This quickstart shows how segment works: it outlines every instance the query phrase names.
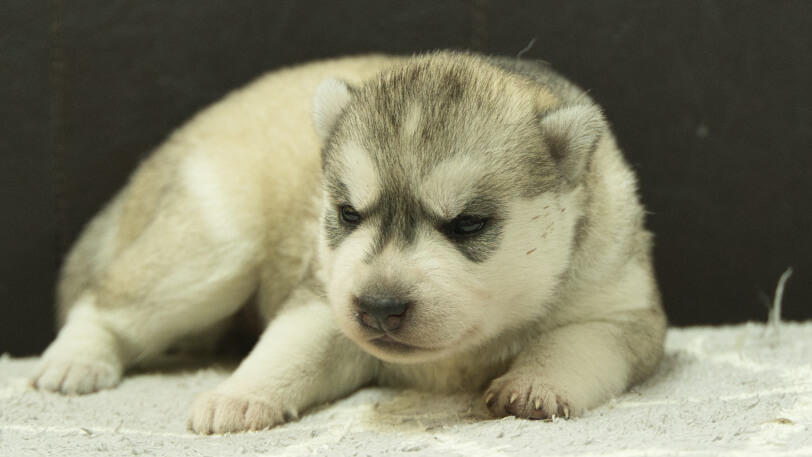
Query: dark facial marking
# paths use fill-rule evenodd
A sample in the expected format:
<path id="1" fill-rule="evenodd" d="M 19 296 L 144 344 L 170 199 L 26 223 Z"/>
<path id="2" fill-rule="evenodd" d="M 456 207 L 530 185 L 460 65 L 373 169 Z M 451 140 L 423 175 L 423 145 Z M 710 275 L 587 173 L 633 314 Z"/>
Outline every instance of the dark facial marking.
<path id="1" fill-rule="evenodd" d="M 362 219 L 361 215 L 350 205 L 341 205 L 338 209 L 339 214 L 341 222 L 350 227 L 356 227 L 361 223 Z"/>
<path id="2" fill-rule="evenodd" d="M 347 203 L 348 199 L 348 190 L 346 185 L 341 181 L 333 176 L 325 175 L 325 186 L 328 198 L 324 212 L 323 222 L 325 227 L 325 232 L 328 246 L 332 249 L 337 248 L 339 244 L 363 222 L 364 218 L 357 210 Z"/>
<path id="3" fill-rule="evenodd" d="M 483 229 L 487 221 L 487 218 L 474 215 L 459 215 L 449 223 L 447 229 L 452 235 L 459 237 L 466 237 L 475 235 Z"/>
<path id="4" fill-rule="evenodd" d="M 387 245 L 395 243 L 402 248 L 413 245 L 416 239 L 418 228 L 423 218 L 420 205 L 414 201 L 409 190 L 390 185 L 385 187 L 382 194 L 380 203 L 376 209 L 375 216 L 377 224 L 377 234 L 372 252 L 368 253 L 370 258 L 380 254 Z"/>
<path id="5" fill-rule="evenodd" d="M 480 263 L 486 260 L 495 252 L 499 245 L 503 229 L 503 224 L 499 219 L 491 218 L 484 223 L 482 227 L 474 233 L 465 235 L 449 234 L 449 231 L 443 231 L 446 237 L 459 252 L 469 260 L 476 263 Z"/>
<path id="6" fill-rule="evenodd" d="M 498 248 L 503 230 L 503 222 L 506 216 L 503 212 L 504 204 L 486 195 L 494 195 L 493 191 L 481 190 L 478 196 L 472 198 L 461 212 L 450 220 L 442 219 L 434 219 L 434 226 L 460 253 L 472 262 L 483 262 Z"/>

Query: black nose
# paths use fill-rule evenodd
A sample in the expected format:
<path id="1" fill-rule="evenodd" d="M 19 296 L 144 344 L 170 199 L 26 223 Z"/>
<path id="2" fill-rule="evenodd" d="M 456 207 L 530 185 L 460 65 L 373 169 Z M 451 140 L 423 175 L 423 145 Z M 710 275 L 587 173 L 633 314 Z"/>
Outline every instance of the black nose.
<path id="1" fill-rule="evenodd" d="M 399 327 L 409 305 L 408 301 L 399 298 L 360 296 L 358 300 L 361 321 L 367 326 L 378 329 L 394 330 Z"/>

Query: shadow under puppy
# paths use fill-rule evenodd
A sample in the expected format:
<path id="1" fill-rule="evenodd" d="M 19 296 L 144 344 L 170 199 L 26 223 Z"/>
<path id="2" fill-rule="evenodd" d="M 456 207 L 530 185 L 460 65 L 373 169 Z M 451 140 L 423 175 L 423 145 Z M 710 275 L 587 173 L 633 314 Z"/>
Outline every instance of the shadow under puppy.
<path id="1" fill-rule="evenodd" d="M 41 389 L 77 395 L 115 386 L 128 366 L 159 354 L 180 339 L 195 334 L 215 334 L 248 302 L 267 325 L 254 349 L 226 381 L 194 401 L 187 425 L 198 434 L 264 429 L 290 420 L 310 406 L 337 399 L 369 384 L 444 391 L 479 390 L 493 414 L 533 418 L 570 417 L 602 403 L 650 375 L 661 358 L 665 321 L 651 267 L 650 234 L 645 230 L 634 175 L 620 153 L 599 108 L 584 92 L 541 63 L 442 51 L 410 58 L 367 56 L 323 61 L 271 73 L 205 110 L 171 135 L 134 173 L 128 184 L 88 225 L 65 261 L 58 288 L 59 334 L 44 354 L 32 384 Z"/>

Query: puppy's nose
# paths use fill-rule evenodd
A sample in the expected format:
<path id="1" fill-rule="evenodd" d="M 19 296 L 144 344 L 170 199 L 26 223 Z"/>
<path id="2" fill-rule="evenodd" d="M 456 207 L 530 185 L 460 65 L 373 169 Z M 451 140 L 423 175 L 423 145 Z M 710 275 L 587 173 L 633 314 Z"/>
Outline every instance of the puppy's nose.
<path id="1" fill-rule="evenodd" d="M 408 301 L 396 298 L 386 297 L 378 297 L 362 296 L 358 298 L 358 304 L 360 311 L 360 318 L 363 324 L 376 329 L 389 330 L 394 330 L 400 327 L 403 318 L 409 305 Z"/>

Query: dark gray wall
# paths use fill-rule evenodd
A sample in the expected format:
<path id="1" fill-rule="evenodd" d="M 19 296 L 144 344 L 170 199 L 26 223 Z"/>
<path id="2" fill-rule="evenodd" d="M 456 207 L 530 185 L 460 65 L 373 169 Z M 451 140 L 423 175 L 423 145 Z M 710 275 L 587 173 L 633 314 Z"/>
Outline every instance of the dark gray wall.
<path id="1" fill-rule="evenodd" d="M 322 57 L 374 51 L 408 53 L 439 48 L 473 49 L 481 52 L 514 55 L 535 39 L 523 58 L 544 59 L 585 87 L 604 107 L 631 162 L 641 175 L 643 199 L 651 211 L 649 225 L 657 236 L 657 268 L 671 322 L 680 325 L 764 320 L 767 313 L 760 296 L 772 294 L 779 275 L 790 265 L 796 269 L 784 296 L 785 315 L 798 320 L 812 318 L 812 241 L 810 168 L 812 147 L 812 97 L 808 75 L 812 72 L 812 2 L 731 0 L 727 1 L 510 1 L 482 0 L 382 2 L 378 0 L 330 1 L 188 0 L 184 1 L 8 0 L 0 3 L 0 163 L 0 351 L 20 355 L 40 352 L 52 337 L 52 293 L 57 266 L 84 222 L 122 185 L 139 160 L 191 114 L 263 72 L 287 64 Z"/>

